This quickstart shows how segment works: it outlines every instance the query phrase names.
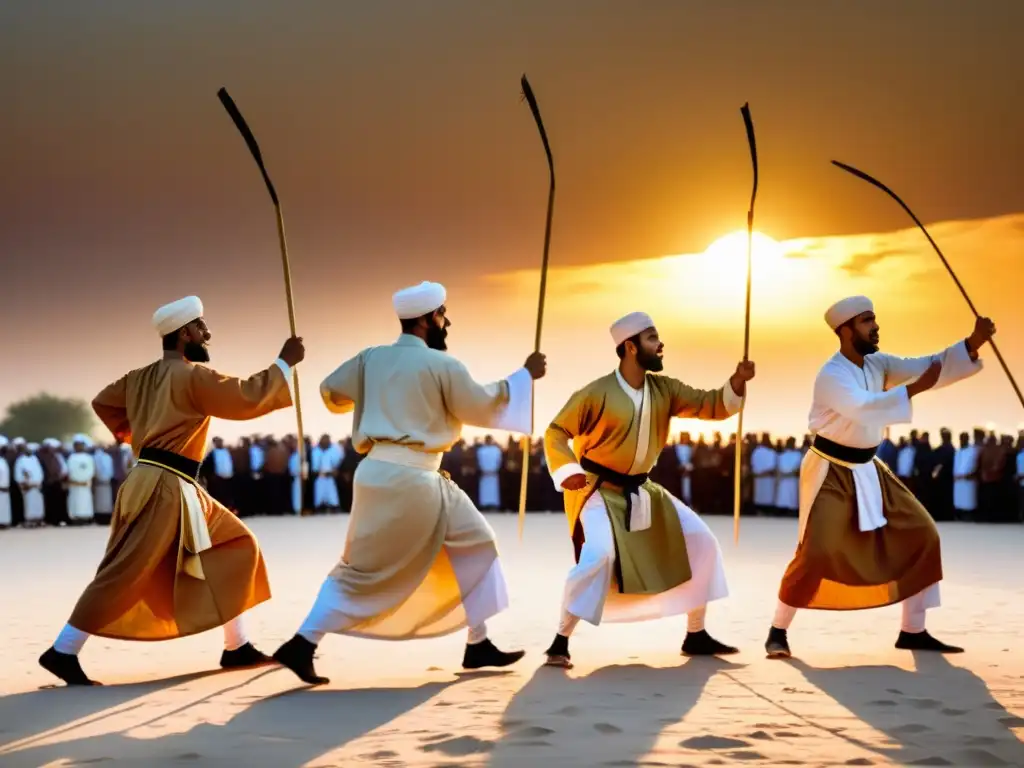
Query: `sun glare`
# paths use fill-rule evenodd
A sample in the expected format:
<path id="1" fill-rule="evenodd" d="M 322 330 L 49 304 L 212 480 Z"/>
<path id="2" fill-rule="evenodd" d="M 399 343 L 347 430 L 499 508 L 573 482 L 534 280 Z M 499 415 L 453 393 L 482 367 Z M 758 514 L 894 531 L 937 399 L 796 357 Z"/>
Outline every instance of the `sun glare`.
<path id="1" fill-rule="evenodd" d="M 738 230 L 723 236 L 711 243 L 704 252 L 706 256 L 728 262 L 722 266 L 734 267 L 738 261 L 745 265 L 748 246 L 748 233 L 744 230 Z M 762 266 L 770 266 L 772 262 L 779 262 L 784 256 L 782 245 L 769 236 L 754 230 L 751 239 L 751 255 L 755 270 Z"/>

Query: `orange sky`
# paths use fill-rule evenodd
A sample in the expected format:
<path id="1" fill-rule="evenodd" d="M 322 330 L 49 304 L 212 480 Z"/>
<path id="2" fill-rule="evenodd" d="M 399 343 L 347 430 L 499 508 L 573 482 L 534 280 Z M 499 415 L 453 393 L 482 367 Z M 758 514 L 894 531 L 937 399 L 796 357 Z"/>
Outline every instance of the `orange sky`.
<path id="1" fill-rule="evenodd" d="M 667 341 L 667 370 L 696 385 L 720 385 L 742 352 L 743 260 L 724 267 L 701 253 L 711 241 L 744 225 L 751 173 L 739 106 L 749 100 L 757 129 L 762 175 L 755 226 L 783 242 L 788 259 L 760 259 L 755 277 L 752 355 L 760 365 L 746 420 L 751 429 L 802 432 L 813 374 L 834 345 L 820 315 L 831 300 L 856 291 L 877 300 L 885 350 L 910 354 L 930 352 L 970 332 L 972 318 L 949 278 L 901 210 L 881 193 L 830 166 L 833 157 L 866 169 L 895 187 L 926 222 L 953 222 L 931 228 L 980 308 L 998 321 L 1001 351 L 1024 378 L 1024 327 L 1016 301 L 1024 237 L 1024 185 L 1020 184 L 1022 106 L 1014 99 L 1024 58 L 1015 36 L 1024 23 L 1024 5 L 1014 0 L 837 4 L 728 2 L 430 3 L 309 3 L 298 12 L 257 0 L 247 3 L 104 4 L 102 11 L 72 3 L 3 4 L 0 15 L 0 96 L 5 104 L 0 181 L 0 315 L 7 330 L 0 405 L 42 389 L 83 397 L 159 352 L 148 320 L 155 306 L 194 291 L 204 298 L 215 337 L 215 366 L 245 373 L 272 360 L 288 330 L 272 210 L 251 158 L 214 95 L 225 84 L 252 125 L 285 204 L 300 329 L 311 351 L 301 371 L 308 429 L 344 434 L 349 422 L 328 416 L 315 397 L 318 380 L 348 354 L 396 335 L 389 302 L 394 289 L 424 279 L 442 280 L 451 289 L 452 349 L 483 379 L 501 376 L 520 363 L 532 344 L 547 179 L 542 150 L 527 108 L 517 100 L 519 74 L 529 73 L 553 143 L 559 176 L 544 343 L 551 373 L 538 387 L 539 424 L 576 387 L 615 364 L 606 328 L 620 313 L 640 308 L 654 315 Z M 994 425 L 1015 430 L 1024 413 L 993 359 L 971 383 L 921 398 L 914 413 L 918 427 Z M 222 435 L 295 429 L 290 411 L 251 425 L 217 425 Z"/>

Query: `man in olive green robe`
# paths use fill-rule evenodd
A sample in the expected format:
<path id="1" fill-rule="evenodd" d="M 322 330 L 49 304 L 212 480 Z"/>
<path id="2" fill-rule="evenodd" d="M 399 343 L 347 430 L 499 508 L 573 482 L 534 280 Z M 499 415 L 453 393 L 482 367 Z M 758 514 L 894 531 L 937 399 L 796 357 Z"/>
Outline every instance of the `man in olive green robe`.
<path id="1" fill-rule="evenodd" d="M 728 596 L 720 548 L 712 532 L 696 513 L 647 476 L 667 442 L 672 417 L 723 420 L 738 412 L 747 381 L 754 377 L 754 363 L 743 362 L 723 388 L 701 391 L 667 376 L 652 375 L 662 370 L 663 345 L 651 318 L 644 313 L 633 313 L 616 322 L 610 329 L 620 363 L 617 370 L 591 383 L 573 395 L 545 432 L 545 453 L 555 486 L 565 494 L 565 508 L 578 563 L 570 570 L 565 587 L 561 619 L 555 639 L 547 651 L 549 665 L 569 667 L 568 638 L 581 618 L 597 626 L 601 622 L 632 622 L 688 613 L 688 628 L 682 651 L 686 655 L 734 654 L 737 650 L 712 638 L 703 627 L 707 602 Z"/>

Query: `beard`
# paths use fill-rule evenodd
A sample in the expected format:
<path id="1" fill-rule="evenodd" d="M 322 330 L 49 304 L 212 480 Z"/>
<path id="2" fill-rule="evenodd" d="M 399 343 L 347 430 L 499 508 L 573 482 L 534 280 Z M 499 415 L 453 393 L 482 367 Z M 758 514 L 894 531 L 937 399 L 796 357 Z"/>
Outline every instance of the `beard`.
<path id="1" fill-rule="evenodd" d="M 650 353 L 643 350 L 638 350 L 637 357 L 637 363 L 644 371 L 651 372 L 659 372 L 663 370 L 663 359 L 654 353 Z"/>
<path id="2" fill-rule="evenodd" d="M 195 363 L 206 363 L 210 361 L 210 356 L 207 347 L 200 343 L 194 342 L 189 342 L 185 344 L 183 351 L 183 356 L 185 360 Z"/>
<path id="3" fill-rule="evenodd" d="M 440 351 L 447 351 L 446 339 L 448 330 L 434 324 L 430 324 L 427 329 L 425 342 L 429 348 Z"/>
<path id="4" fill-rule="evenodd" d="M 858 338 L 854 340 L 853 346 L 856 352 L 862 356 L 873 354 L 879 351 L 879 347 L 877 341 L 865 338 Z"/>

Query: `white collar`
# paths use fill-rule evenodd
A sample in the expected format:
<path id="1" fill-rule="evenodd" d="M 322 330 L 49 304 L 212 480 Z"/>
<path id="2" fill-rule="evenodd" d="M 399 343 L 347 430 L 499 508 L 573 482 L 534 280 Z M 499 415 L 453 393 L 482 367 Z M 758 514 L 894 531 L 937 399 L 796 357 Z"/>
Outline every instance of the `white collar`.
<path id="1" fill-rule="evenodd" d="M 619 384 L 627 394 L 635 398 L 643 395 L 643 389 L 635 389 L 626 381 L 622 375 L 620 370 L 616 367 L 615 374 Z M 646 384 L 646 375 L 645 377 L 645 386 Z"/>

